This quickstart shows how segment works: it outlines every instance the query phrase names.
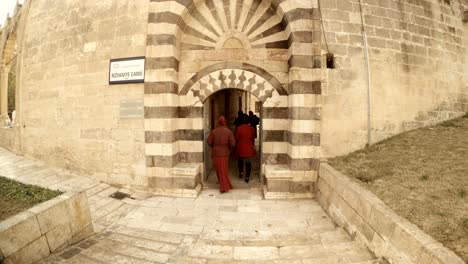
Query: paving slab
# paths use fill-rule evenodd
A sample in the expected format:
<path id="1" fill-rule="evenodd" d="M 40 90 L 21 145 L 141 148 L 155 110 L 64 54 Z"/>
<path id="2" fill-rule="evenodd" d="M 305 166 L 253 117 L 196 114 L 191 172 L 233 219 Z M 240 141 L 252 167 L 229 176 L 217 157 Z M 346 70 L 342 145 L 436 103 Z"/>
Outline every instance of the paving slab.
<path id="1" fill-rule="evenodd" d="M 15 155 L 0 148 L 0 174 L 26 183 L 36 183 L 49 188 L 57 188 L 63 190 L 84 188 L 87 192 L 95 234 L 44 259 L 39 263 L 115 263 L 224 264 L 299 264 L 322 263 L 374 263 L 375 259 L 365 246 L 354 240 L 342 229 L 337 227 L 322 209 L 316 200 L 310 199 L 282 200 L 264 200 L 260 188 L 239 189 L 223 194 L 214 189 L 204 189 L 197 198 L 179 198 L 155 196 L 151 194 L 109 185 L 90 178 L 81 177 L 65 171 L 46 167 L 35 161 Z M 121 200 L 108 196 L 117 191 L 122 191 L 132 195 Z"/>

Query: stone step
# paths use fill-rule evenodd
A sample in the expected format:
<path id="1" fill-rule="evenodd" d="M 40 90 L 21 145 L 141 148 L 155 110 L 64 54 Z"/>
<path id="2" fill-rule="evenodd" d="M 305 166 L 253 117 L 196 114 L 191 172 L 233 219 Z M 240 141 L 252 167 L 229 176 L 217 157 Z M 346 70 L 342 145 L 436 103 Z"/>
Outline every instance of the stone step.
<path id="1" fill-rule="evenodd" d="M 343 229 L 337 228 L 334 230 L 325 232 L 318 234 L 313 234 L 313 235 L 301 232 L 293 233 L 274 233 L 268 230 L 252 231 L 228 230 L 212 230 L 203 232 L 199 240 L 206 244 L 214 245 L 233 246 L 257 246 L 261 247 L 270 246 L 274 247 L 293 246 L 312 245 L 327 244 L 345 242 L 351 242 L 352 239 Z"/>
<path id="2" fill-rule="evenodd" d="M 298 246 L 236 246 L 204 243 L 203 241 L 197 241 L 188 251 L 188 257 L 222 260 L 229 260 L 231 259 L 243 261 L 252 260 L 258 261 L 275 260 L 288 260 L 292 261 L 301 259 L 310 261 L 306 263 L 349 263 L 374 260 L 375 258 L 367 249 L 367 248 L 356 241 L 327 244 L 317 244 Z"/>
<path id="3" fill-rule="evenodd" d="M 171 255 L 170 253 L 166 253 L 160 252 L 150 249 L 148 249 L 149 245 L 146 247 L 142 247 L 128 243 L 128 241 L 112 237 L 116 240 L 110 239 L 109 240 L 110 236 L 96 244 L 96 247 L 114 251 L 119 253 L 133 258 L 146 260 L 158 263 L 163 263 L 167 262 Z M 87 250 L 82 253 L 87 254 Z"/>
<path id="4" fill-rule="evenodd" d="M 123 226 L 116 225 L 109 228 L 110 232 L 116 233 L 133 237 L 137 237 L 140 238 L 154 241 L 161 242 L 176 244 L 180 244 L 183 240 L 185 236 L 181 234 L 173 233 L 169 232 L 157 231 L 139 228 L 131 228 Z"/>
<path id="5" fill-rule="evenodd" d="M 353 241 L 354 242 L 344 242 L 328 244 L 317 245 L 303 246 L 290 246 L 280 247 L 279 252 L 280 258 L 285 259 L 299 259 L 297 258 L 307 259 L 322 258 L 329 257 L 348 258 L 354 262 L 361 261 L 365 261 L 375 259 L 365 246 L 357 242 Z"/>

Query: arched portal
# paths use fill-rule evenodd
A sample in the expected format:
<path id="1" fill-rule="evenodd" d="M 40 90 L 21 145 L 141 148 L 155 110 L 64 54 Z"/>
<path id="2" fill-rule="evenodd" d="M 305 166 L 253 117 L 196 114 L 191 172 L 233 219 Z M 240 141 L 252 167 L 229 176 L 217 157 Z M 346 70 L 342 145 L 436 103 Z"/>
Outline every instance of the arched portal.
<path id="1" fill-rule="evenodd" d="M 145 82 L 145 120 L 148 187 L 155 192 L 180 195 L 195 195 L 200 187 L 204 166 L 203 146 L 204 142 L 203 103 L 210 95 L 228 88 L 236 88 L 255 95 L 263 104 L 263 164 L 269 192 L 277 192 L 287 195 L 291 193 L 310 193 L 318 161 L 319 128 L 316 124 L 320 117 L 320 109 L 315 105 L 316 95 L 320 93 L 321 38 L 316 1 L 280 0 L 169 0 L 165 1 L 151 1 L 149 8 Z"/>
<path id="2" fill-rule="evenodd" d="M 209 152 L 205 141 L 209 131 L 213 128 L 217 117 L 221 114 L 226 115 L 231 128 L 234 133 L 233 122 L 239 109 L 247 113 L 251 110 L 261 118 L 261 124 L 258 129 L 257 151 L 258 149 L 255 171 L 257 182 L 263 182 L 262 171 L 262 164 L 286 164 L 287 147 L 284 146 L 285 140 L 284 134 L 287 124 L 278 125 L 278 118 L 287 118 L 288 95 L 282 84 L 273 76 L 263 69 L 246 63 L 223 62 L 204 68 L 192 77 L 181 90 L 179 94 L 181 108 L 201 107 L 202 118 L 203 142 L 199 145 L 203 147 L 201 155 L 201 175 L 206 176 L 210 175 L 211 168 Z M 231 177 L 234 177 L 237 173 L 235 160 L 231 160 Z M 213 107 L 222 109 L 211 112 Z M 243 95 L 241 101 L 238 100 L 239 94 Z M 189 158 L 191 154 L 180 154 Z M 255 102 L 257 102 L 257 109 L 255 109 Z M 265 111 L 265 119 L 263 114 Z"/>

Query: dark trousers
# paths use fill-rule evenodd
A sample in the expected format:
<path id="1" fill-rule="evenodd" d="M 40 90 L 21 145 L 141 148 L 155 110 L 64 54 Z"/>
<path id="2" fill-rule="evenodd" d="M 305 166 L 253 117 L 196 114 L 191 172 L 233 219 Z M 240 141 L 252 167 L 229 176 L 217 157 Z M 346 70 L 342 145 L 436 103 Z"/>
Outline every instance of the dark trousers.
<path id="1" fill-rule="evenodd" d="M 238 166 L 239 176 L 242 177 L 244 170 L 244 161 L 246 165 L 246 179 L 249 179 L 251 171 L 252 161 L 251 162 L 251 157 L 238 157 Z"/>

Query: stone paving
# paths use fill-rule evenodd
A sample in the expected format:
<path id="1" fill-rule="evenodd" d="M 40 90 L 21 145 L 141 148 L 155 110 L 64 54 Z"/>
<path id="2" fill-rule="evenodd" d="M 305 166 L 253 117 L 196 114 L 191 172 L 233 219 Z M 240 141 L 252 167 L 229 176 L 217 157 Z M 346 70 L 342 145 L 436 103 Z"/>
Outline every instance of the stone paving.
<path id="1" fill-rule="evenodd" d="M 0 148 L 0 175 L 15 179 L 27 183 L 64 190 L 83 188 L 87 189 L 91 213 L 96 234 L 80 242 L 52 255 L 39 263 L 184 263 L 219 264 L 236 263 L 262 264 L 271 263 L 275 264 L 348 263 L 379 263 L 363 245 L 353 239 L 343 230 L 335 225 L 315 200 L 264 200 L 259 189 L 235 190 L 229 193 L 221 194 L 215 189 L 204 190 L 197 198 L 179 198 L 159 197 L 112 186 L 72 174 L 66 171 L 49 168 L 37 162 L 17 156 Z M 108 196 L 117 191 L 130 195 L 120 200 Z"/>

